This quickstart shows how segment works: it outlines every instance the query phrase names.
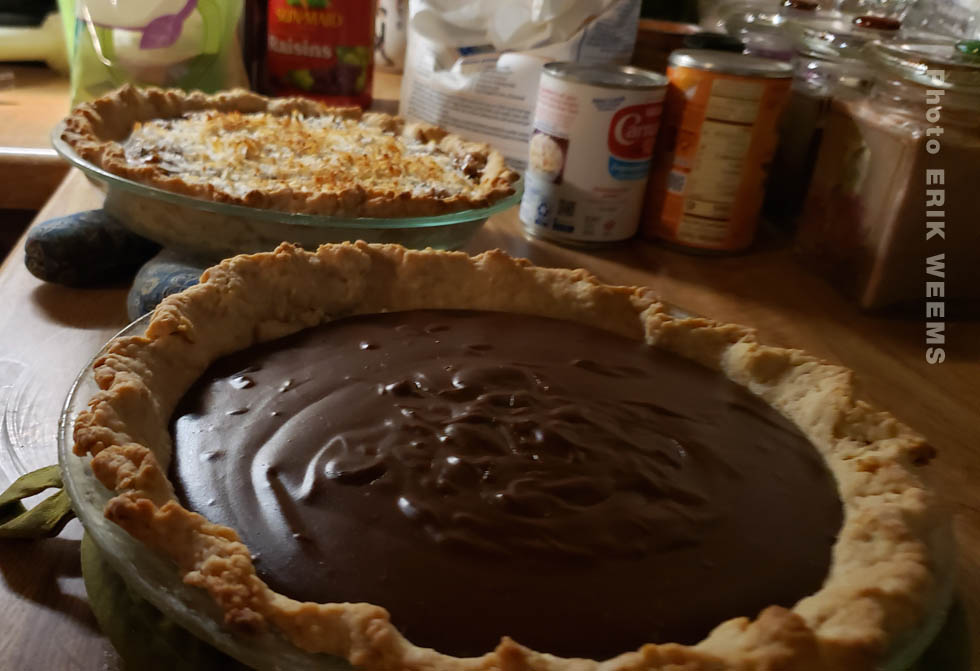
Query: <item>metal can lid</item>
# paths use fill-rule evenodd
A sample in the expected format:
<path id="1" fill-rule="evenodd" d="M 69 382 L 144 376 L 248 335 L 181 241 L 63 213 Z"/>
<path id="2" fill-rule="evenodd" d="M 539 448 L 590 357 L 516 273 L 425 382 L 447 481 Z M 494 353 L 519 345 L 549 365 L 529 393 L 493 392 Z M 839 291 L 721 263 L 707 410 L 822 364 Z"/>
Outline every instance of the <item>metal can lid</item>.
<path id="1" fill-rule="evenodd" d="M 568 62 L 554 62 L 543 65 L 545 72 L 557 78 L 604 88 L 647 90 L 662 88 L 666 86 L 669 81 L 663 75 L 650 71 L 630 66 L 608 65 L 586 65 Z"/>
<path id="2" fill-rule="evenodd" d="M 673 52 L 668 60 L 671 65 L 738 75 L 765 78 L 791 78 L 793 74 L 793 68 L 789 63 L 748 55 L 717 51 L 685 49 Z"/>
<path id="3" fill-rule="evenodd" d="M 727 34 L 711 32 L 699 32 L 694 34 L 686 36 L 683 41 L 685 48 L 692 49 L 703 49 L 736 53 L 742 53 L 745 47 L 744 41 Z"/>

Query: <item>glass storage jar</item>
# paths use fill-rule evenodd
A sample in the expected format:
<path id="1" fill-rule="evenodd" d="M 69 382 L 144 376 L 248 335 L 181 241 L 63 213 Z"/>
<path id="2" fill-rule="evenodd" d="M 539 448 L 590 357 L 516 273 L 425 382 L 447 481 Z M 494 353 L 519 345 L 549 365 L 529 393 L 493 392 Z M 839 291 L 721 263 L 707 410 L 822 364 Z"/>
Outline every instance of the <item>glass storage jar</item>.
<path id="1" fill-rule="evenodd" d="M 976 312 L 980 306 L 980 225 L 976 222 L 980 201 L 980 59 L 950 43 L 876 42 L 867 48 L 875 73 L 871 95 L 855 100 L 833 100 L 796 240 L 801 253 L 858 300 L 862 307 L 872 309 L 901 305 L 925 307 L 931 320 Z"/>
<path id="2" fill-rule="evenodd" d="M 788 21 L 814 16 L 817 12 L 816 3 L 799 3 L 800 7 L 785 7 L 777 0 L 763 5 L 749 2 L 734 3 L 722 9 L 721 19 L 725 32 L 743 42 L 745 46 L 745 54 L 785 61 L 791 61 L 794 51 L 791 37 L 787 29 Z"/>
<path id="3" fill-rule="evenodd" d="M 803 206 L 832 99 L 852 100 L 869 94 L 874 73 L 864 58 L 863 47 L 871 41 L 885 37 L 880 31 L 861 29 L 836 20 L 791 21 L 788 30 L 793 37 L 796 53 L 793 61 L 794 77 L 791 96 L 780 126 L 779 146 L 773 160 L 766 196 L 765 213 L 779 228 L 791 228 Z"/>

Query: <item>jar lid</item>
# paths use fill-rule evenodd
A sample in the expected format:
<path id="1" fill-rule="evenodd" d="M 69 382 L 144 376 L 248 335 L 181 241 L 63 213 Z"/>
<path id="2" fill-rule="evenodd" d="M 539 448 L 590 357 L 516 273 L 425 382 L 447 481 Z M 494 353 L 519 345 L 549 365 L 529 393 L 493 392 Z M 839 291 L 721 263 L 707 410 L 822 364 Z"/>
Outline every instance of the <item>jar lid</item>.
<path id="1" fill-rule="evenodd" d="M 817 12 L 820 8 L 820 3 L 813 0 L 784 0 L 779 4 L 784 11 Z"/>
<path id="2" fill-rule="evenodd" d="M 970 42 L 892 42 L 874 42 L 867 48 L 871 61 L 881 71 L 889 75 L 932 88 L 950 90 L 980 97 L 980 57 L 971 53 Z"/>
<path id="3" fill-rule="evenodd" d="M 727 33 L 736 37 L 741 37 L 748 34 L 769 33 L 782 34 L 785 26 L 789 19 L 777 11 L 769 11 L 756 5 L 744 3 L 738 3 L 727 7 L 723 7 L 721 20 Z"/>
<path id="4" fill-rule="evenodd" d="M 790 62 L 794 54 L 793 42 L 786 29 L 789 19 L 785 12 L 775 11 L 749 3 L 735 3 L 722 9 L 722 22 L 725 32 L 742 42 L 746 53 L 761 57 Z"/>
<path id="5" fill-rule="evenodd" d="M 837 15 L 836 11 L 821 9 L 819 2 L 812 0 L 770 0 L 771 4 L 760 4 L 759 0 L 726 3 L 720 10 L 720 18 L 726 32 L 737 37 L 753 33 L 781 33 L 788 22 L 795 20 L 809 20 L 819 16 Z"/>
<path id="6" fill-rule="evenodd" d="M 818 18 L 802 21 L 795 20 L 790 22 L 788 27 L 793 36 L 796 49 L 802 55 L 826 59 L 861 59 L 865 57 L 863 50 L 866 45 L 874 41 L 894 38 L 895 34 L 893 30 L 884 30 L 858 25 L 839 17 L 825 19 Z"/>

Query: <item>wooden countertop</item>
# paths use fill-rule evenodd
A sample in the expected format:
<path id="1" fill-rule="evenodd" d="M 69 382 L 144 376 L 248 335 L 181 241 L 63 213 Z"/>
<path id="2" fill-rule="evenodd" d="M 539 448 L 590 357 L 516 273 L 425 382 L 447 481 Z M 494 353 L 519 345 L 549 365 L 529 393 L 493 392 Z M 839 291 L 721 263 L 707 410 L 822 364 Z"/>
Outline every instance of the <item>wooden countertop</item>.
<path id="1" fill-rule="evenodd" d="M 980 667 L 980 445 L 976 440 L 980 402 L 980 323 L 950 323 L 946 363 L 930 367 L 925 361 L 925 319 L 880 318 L 864 315 L 821 280 L 800 268 L 785 245 L 770 243 L 747 255 L 728 258 L 693 257 L 639 241 L 593 254 L 523 237 L 514 209 L 492 218 L 466 248 L 472 252 L 497 247 L 542 265 L 586 268 L 608 283 L 651 286 L 666 300 L 699 314 L 756 327 L 763 342 L 801 348 L 853 369 L 864 396 L 930 437 L 941 456 L 928 468 L 932 482 L 948 502 L 954 515 L 960 550 L 957 603 L 942 635 L 921 668 L 961 671 Z M 22 472 L 55 462 L 56 424 L 67 389 L 78 371 L 110 336 L 125 325 L 125 286 L 81 291 L 42 283 L 24 270 L 22 241 L 0 268 L 0 402 L 0 487 Z M 117 660 L 90 615 L 79 575 L 77 522 L 73 522 L 58 538 L 37 542 L 0 542 L 0 658 L 2 667 L 23 670 L 116 668 Z M 102 195 L 77 172 L 72 172 L 40 213 L 39 220 L 99 206 Z"/>
<path id="2" fill-rule="evenodd" d="M 0 89 L 0 202 L 0 209 L 38 209 L 43 205 L 67 172 L 68 166 L 51 148 L 49 137 L 52 127 L 67 114 L 69 107 L 69 83 L 68 78 L 40 65 L 15 65 L 0 63 L 0 71 L 13 72 L 13 87 Z"/>

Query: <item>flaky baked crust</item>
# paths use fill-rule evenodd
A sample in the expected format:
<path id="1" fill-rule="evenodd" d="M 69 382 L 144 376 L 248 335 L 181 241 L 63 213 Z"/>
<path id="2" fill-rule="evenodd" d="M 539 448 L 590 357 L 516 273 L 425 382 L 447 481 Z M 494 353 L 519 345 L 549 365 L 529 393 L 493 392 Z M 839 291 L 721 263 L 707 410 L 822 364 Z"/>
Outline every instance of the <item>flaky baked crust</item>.
<path id="1" fill-rule="evenodd" d="M 115 495 L 104 514 L 148 546 L 174 559 L 186 583 L 205 589 L 224 610 L 227 626 L 250 631 L 272 628 L 301 649 L 339 656 L 364 669 L 475 671 L 718 671 L 752 669 L 775 671 L 870 671 L 922 624 L 924 618 L 943 603 L 951 556 L 947 522 L 916 471 L 934 455 L 924 439 L 890 416 L 854 399 L 851 372 L 797 351 L 761 345 L 750 329 L 700 318 L 676 318 L 646 289 L 602 285 L 585 271 L 540 268 L 496 250 L 477 255 L 355 243 L 323 246 L 315 254 L 284 244 L 273 252 L 231 258 L 205 272 L 199 285 L 166 299 L 155 311 L 144 336 L 117 338 L 95 365 L 95 379 L 102 390 L 75 422 L 75 453 L 92 455 L 92 470 Z M 387 611 L 373 604 L 304 604 L 273 592 L 256 574 L 249 552 L 236 533 L 180 506 L 165 475 L 173 448 L 167 422 L 182 395 L 216 357 L 347 315 L 421 308 L 465 308 L 535 314 L 594 325 L 666 349 L 722 372 L 770 403 L 798 426 L 825 459 L 837 481 L 845 515 L 828 577 L 821 590 L 788 609 L 772 606 L 753 619 L 726 620 L 697 645 L 649 644 L 606 661 L 570 660 L 532 651 L 507 638 L 481 658 L 458 659 L 413 646 L 391 625 Z"/>
<path id="2" fill-rule="evenodd" d="M 81 158 L 115 175 L 180 194 L 213 201 L 290 212 L 353 217 L 401 217 L 430 216 L 489 206 L 513 192 L 518 175 L 507 167 L 503 156 L 486 144 L 469 141 L 431 124 L 406 122 L 403 118 L 377 112 L 363 112 L 357 107 L 336 108 L 305 98 L 269 98 L 241 89 L 211 95 L 174 89 L 140 88 L 127 85 L 103 97 L 76 107 L 66 119 L 60 136 Z M 248 175 L 238 175 L 226 186 L 217 178 L 211 180 L 189 179 L 153 155 L 139 161 L 128 160 L 123 144 L 139 124 L 178 119 L 185 115 L 207 111 L 227 116 L 233 124 L 242 121 L 235 114 L 267 113 L 278 120 L 293 117 L 299 119 L 337 118 L 354 121 L 365 129 L 382 132 L 401 143 L 425 143 L 427 151 L 445 157 L 459 169 L 443 171 L 447 185 L 453 175 L 456 189 L 440 190 L 440 177 L 429 172 L 418 175 L 419 187 L 408 190 L 394 190 L 382 180 L 382 175 L 416 170 L 418 165 L 383 150 L 369 158 L 373 173 L 335 184 L 318 179 L 315 189 L 306 180 L 291 184 L 289 179 L 257 181 L 255 189 L 247 186 Z M 248 145 L 221 160 L 224 168 L 249 151 Z M 316 147 L 293 147 L 300 154 L 316 153 Z M 174 142 L 178 152 L 188 144 L 181 137 Z M 336 151 L 320 152 L 337 161 Z M 460 188 L 460 171 L 468 176 Z M 264 141 L 275 143 L 275 133 Z"/>

